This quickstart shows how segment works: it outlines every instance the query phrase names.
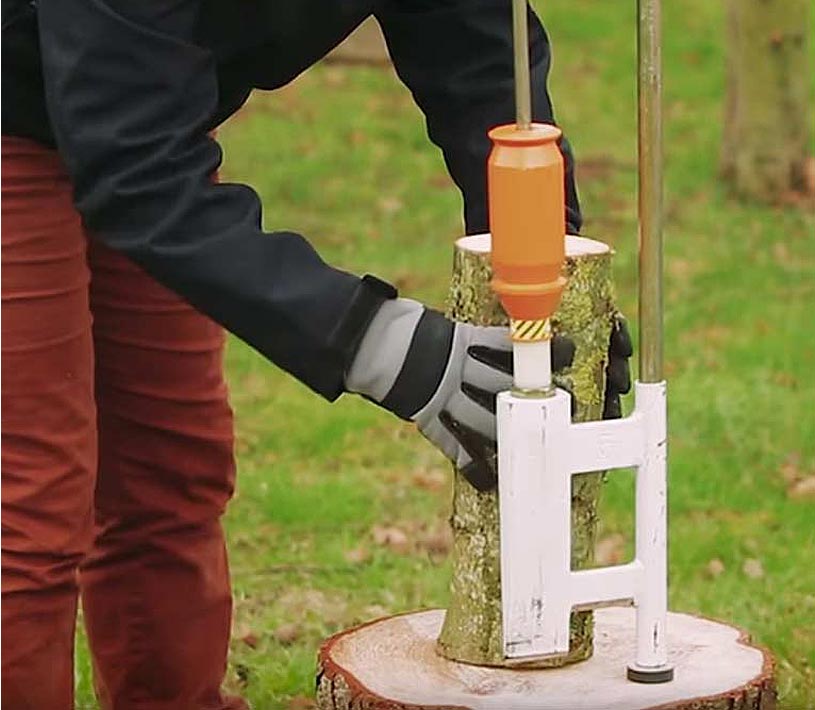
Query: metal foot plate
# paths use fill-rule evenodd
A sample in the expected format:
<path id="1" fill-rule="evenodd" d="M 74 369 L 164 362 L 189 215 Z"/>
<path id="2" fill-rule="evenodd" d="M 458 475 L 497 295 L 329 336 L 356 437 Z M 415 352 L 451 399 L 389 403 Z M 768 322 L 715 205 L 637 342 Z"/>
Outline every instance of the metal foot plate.
<path id="1" fill-rule="evenodd" d="M 674 668 L 671 666 L 664 666 L 656 668 L 644 668 L 632 665 L 627 667 L 627 677 L 629 681 L 647 684 L 656 684 L 669 682 L 673 680 L 674 676 Z"/>

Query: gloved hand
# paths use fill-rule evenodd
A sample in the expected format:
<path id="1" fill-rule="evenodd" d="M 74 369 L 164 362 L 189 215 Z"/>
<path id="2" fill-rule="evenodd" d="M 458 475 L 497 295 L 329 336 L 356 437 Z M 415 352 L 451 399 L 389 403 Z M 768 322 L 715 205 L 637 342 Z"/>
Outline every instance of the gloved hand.
<path id="1" fill-rule="evenodd" d="M 631 387 L 629 360 L 633 353 L 632 343 L 625 319 L 618 313 L 614 319 L 610 338 L 606 371 L 606 379 L 603 416 L 604 419 L 613 419 L 622 417 L 620 395 L 628 393 Z"/>
<path id="2" fill-rule="evenodd" d="M 404 419 L 415 421 L 420 431 L 452 461 L 474 487 L 482 491 L 496 486 L 496 396 L 498 392 L 510 389 L 512 384 L 512 355 L 508 327 L 484 327 L 452 322 L 439 313 L 408 299 L 395 299 L 384 303 L 368 328 L 346 377 L 347 390 L 362 394 Z M 570 365 L 574 355 L 574 344 L 566 338 L 555 336 L 552 340 L 552 368 L 556 371 Z"/>

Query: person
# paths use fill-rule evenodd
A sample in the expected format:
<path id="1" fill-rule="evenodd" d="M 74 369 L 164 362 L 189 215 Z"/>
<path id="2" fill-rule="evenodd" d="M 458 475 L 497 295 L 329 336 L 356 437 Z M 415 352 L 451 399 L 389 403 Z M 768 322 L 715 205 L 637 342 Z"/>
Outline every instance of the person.
<path id="1" fill-rule="evenodd" d="M 488 455 L 495 439 L 494 394 L 510 385 L 507 330 L 455 324 L 371 275 L 360 277 L 326 265 L 302 235 L 289 231 L 262 232 L 260 200 L 248 186 L 217 182 L 221 153 L 211 131 L 241 107 L 253 89 L 279 88 L 317 61 L 372 12 L 381 24 L 395 68 L 426 116 L 428 129 L 462 195 L 467 233 L 487 231 L 486 172 L 489 127 L 513 120 L 510 0 L 301 0 L 295 3 L 248 0 L 239 4 L 208 0 L 3 0 L 2 203 L 2 465 L 2 706 L 8 710 L 63 710 L 73 705 L 73 646 L 78 598 L 82 601 L 100 703 L 103 708 L 153 710 L 245 708 L 245 701 L 222 694 L 232 605 L 221 519 L 234 484 L 232 420 L 222 373 L 223 326 L 329 401 L 352 391 L 411 421 L 482 489 L 496 484 Z M 534 116 L 554 123 L 546 82 L 550 56 L 545 30 L 530 10 Z M 627 384 L 628 344 L 617 326 L 610 355 L 606 408 L 612 415 Z M 571 153 L 565 140 L 567 224 L 572 233 L 581 228 Z M 561 365 L 569 360 L 569 344 L 560 342 L 553 355 Z"/>

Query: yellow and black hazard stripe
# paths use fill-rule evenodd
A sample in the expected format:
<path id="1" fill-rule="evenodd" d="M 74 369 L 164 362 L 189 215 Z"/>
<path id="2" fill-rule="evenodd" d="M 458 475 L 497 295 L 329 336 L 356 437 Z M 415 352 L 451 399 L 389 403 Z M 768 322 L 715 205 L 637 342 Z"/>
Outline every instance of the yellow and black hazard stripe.
<path id="1" fill-rule="evenodd" d="M 541 320 L 517 320 L 513 319 L 510 324 L 511 340 L 518 342 L 532 342 L 551 339 L 552 335 L 551 325 L 549 319 Z"/>

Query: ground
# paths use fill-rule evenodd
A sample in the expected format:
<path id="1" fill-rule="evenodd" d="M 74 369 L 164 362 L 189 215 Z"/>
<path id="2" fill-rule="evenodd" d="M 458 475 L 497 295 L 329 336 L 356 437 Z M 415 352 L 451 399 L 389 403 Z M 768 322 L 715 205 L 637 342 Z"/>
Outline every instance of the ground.
<path id="1" fill-rule="evenodd" d="M 672 609 L 702 613 L 742 625 L 777 654 L 782 708 L 815 708 L 815 342 L 815 216 L 802 207 L 751 207 L 730 200 L 717 175 L 723 97 L 723 21 L 720 3 L 685 0 L 665 4 L 666 240 L 666 363 L 670 395 L 670 601 Z M 350 395 L 330 406 L 235 340 L 228 351 L 228 372 L 238 424 L 239 490 L 226 518 L 234 578 L 236 613 L 228 682 L 260 708 L 310 708 L 316 648 L 323 637 L 344 627 L 384 614 L 445 604 L 451 476 L 445 463 L 410 427 Z M 461 232 L 460 200 L 406 90 L 387 68 L 319 66 L 282 91 L 259 96 L 219 134 L 225 149 L 224 178 L 251 183 L 263 197 L 267 228 L 298 228 L 332 263 L 357 272 L 371 271 L 397 284 L 403 293 L 441 306 L 449 278 L 452 242 Z M 587 235 L 610 242 L 616 250 L 615 278 L 621 307 L 636 320 L 636 257 L 634 32 L 635 4 L 592 0 L 552 0 L 539 6 L 554 45 L 552 88 L 558 117 L 575 147 Z M 615 562 L 631 553 L 631 475 L 621 472 L 606 483 L 599 557 Z M 80 638 L 77 671 L 79 708 L 92 708 L 87 651 Z"/>

